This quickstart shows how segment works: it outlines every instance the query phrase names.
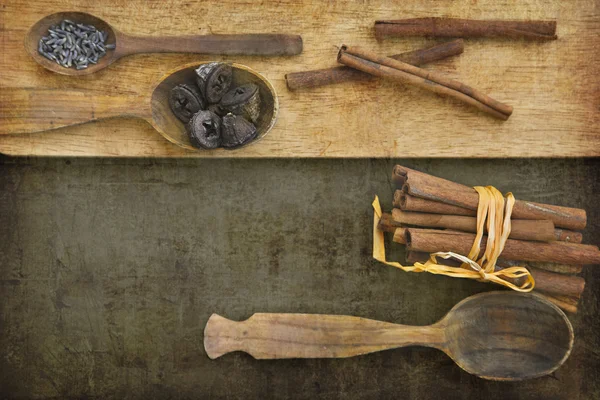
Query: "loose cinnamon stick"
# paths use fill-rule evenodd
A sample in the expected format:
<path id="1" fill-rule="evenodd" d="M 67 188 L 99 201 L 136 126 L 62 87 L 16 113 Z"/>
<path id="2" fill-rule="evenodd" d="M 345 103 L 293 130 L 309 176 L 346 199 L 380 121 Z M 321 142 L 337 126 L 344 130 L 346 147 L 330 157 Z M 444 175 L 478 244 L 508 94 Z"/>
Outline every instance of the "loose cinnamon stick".
<path id="1" fill-rule="evenodd" d="M 479 195 L 473 188 L 398 165 L 395 165 L 393 175 L 405 176 L 405 183 L 402 190 L 410 195 L 469 209 L 476 210 L 479 200 Z M 524 201 L 516 199 L 512 215 L 516 219 L 547 219 L 553 221 L 556 227 L 578 230 L 584 229 L 586 224 L 586 210 Z"/>
<path id="2" fill-rule="evenodd" d="M 387 37 L 408 36 L 451 37 L 505 37 L 515 39 L 548 40 L 556 40 L 556 21 L 518 21 L 496 20 L 477 20 L 430 17 L 428 18 L 420 18 L 393 20 L 380 20 L 375 22 L 375 35 L 377 39 L 382 39 Z"/>
<path id="3" fill-rule="evenodd" d="M 407 212 L 394 208 L 392 211 L 392 220 L 399 224 L 433 228 L 442 228 L 477 233 L 477 217 L 449 215 L 427 213 Z M 540 241 L 547 242 L 555 240 L 554 224 L 548 220 L 523 220 L 515 219 L 511 221 L 511 229 L 509 237 L 513 239 Z"/>
<path id="4" fill-rule="evenodd" d="M 448 204 L 412 196 L 403 192 L 402 190 L 396 190 L 394 194 L 393 205 L 394 207 L 399 208 L 404 211 L 423 212 L 439 214 L 456 215 L 473 216 L 477 216 L 477 211 Z"/>
<path id="5" fill-rule="evenodd" d="M 292 73 L 286 74 L 285 78 L 288 89 L 292 91 L 300 89 L 311 88 L 323 86 L 350 81 L 370 80 L 373 76 L 358 70 L 344 66 Z M 436 45 L 432 47 L 417 50 L 398 54 L 389 57 L 416 66 L 424 65 L 429 63 L 460 54 L 464 51 L 464 43 L 462 39 L 458 39 L 449 42 Z"/>
<path id="6" fill-rule="evenodd" d="M 545 262 L 531 262 L 508 260 L 500 258 L 499 262 L 506 266 L 524 266 L 528 268 L 530 267 L 560 274 L 576 274 L 582 271 L 583 266 L 581 265 L 560 264 Z M 429 257 L 429 253 L 414 251 L 406 251 L 406 261 L 411 264 L 418 262 L 425 262 Z M 403 232 L 399 232 L 398 237 L 401 240 L 405 242 L 405 231 Z M 458 262 L 455 264 L 451 264 L 451 266 L 457 266 L 461 264 Z M 447 260 L 443 261 L 447 263 Z"/>
<path id="7" fill-rule="evenodd" d="M 512 112 L 512 107 L 496 100 L 471 87 L 447 78 L 442 75 L 432 71 L 428 71 L 387 57 L 382 57 L 372 52 L 362 49 L 343 45 L 338 54 L 338 62 L 348 66 L 376 76 L 387 78 L 404 83 L 408 83 L 426 89 L 435 93 L 452 97 L 471 105 L 500 119 L 506 120 Z"/>
<path id="8" fill-rule="evenodd" d="M 596 246 L 555 241 L 548 243 L 508 239 L 502 253 L 502 259 L 542 262 L 552 262 L 577 265 L 584 264 L 600 264 L 600 251 Z M 407 249 L 421 251 L 430 253 L 442 251 L 447 252 L 453 252 L 464 255 L 468 254 L 475 239 L 475 235 L 468 233 L 460 233 L 428 229 L 407 228 L 405 237 Z M 483 236 L 480 257 L 485 250 L 487 237 Z"/>

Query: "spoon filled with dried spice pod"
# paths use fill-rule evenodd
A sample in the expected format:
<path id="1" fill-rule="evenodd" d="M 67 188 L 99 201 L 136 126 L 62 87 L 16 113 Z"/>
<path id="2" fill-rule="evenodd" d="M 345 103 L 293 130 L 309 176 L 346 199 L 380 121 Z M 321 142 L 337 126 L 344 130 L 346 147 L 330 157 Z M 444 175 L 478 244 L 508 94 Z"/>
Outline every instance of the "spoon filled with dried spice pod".
<path id="1" fill-rule="evenodd" d="M 83 89 L 53 90 L 31 89 L 26 92 L 8 89 L 3 91 L 3 101 L 11 106 L 4 109 L 4 123 L 0 125 L 0 134 L 19 134 L 43 131 L 109 118 L 122 117 L 134 117 L 146 120 L 164 137 L 171 142 L 188 149 L 236 148 L 264 137 L 275 124 L 279 108 L 277 96 L 272 84 L 262 75 L 248 67 L 240 64 L 216 62 L 201 63 L 195 62 L 180 67 L 169 72 L 159 79 L 151 93 L 132 94 L 128 93 L 103 94 L 93 90 Z"/>
<path id="2" fill-rule="evenodd" d="M 165 36 L 133 36 L 122 33 L 103 20 L 91 14 L 79 12 L 60 12 L 42 18 L 29 29 L 25 39 L 25 48 L 35 61 L 47 69 L 57 73 L 68 75 L 84 75 L 99 71 L 124 56 L 141 53 L 198 53 L 205 54 L 278 56 L 295 55 L 302 52 L 302 39 L 300 35 L 286 34 L 237 34 L 215 35 Z"/>
<path id="3" fill-rule="evenodd" d="M 186 126 L 190 141 L 193 146 L 200 149 L 213 149 L 220 147 L 231 149 L 240 147 L 255 139 L 258 133 L 257 124 L 261 115 L 261 91 L 256 83 L 238 80 L 234 78 L 234 67 L 227 63 L 219 62 L 214 62 L 201 65 L 195 70 L 195 80 L 179 84 L 173 87 L 170 92 L 169 103 L 173 114 Z"/>

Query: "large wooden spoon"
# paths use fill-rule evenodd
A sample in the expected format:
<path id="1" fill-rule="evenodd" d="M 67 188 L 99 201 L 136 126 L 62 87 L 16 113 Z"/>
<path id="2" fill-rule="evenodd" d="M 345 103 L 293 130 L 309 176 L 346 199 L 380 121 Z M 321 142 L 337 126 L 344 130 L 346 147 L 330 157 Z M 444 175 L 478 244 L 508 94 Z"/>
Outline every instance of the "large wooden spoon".
<path id="1" fill-rule="evenodd" d="M 159 53 L 166 52 L 234 55 L 262 55 L 273 56 L 298 54 L 302 52 L 302 39 L 300 35 L 280 34 L 195 35 L 189 36 L 164 36 L 150 37 L 132 36 L 122 33 L 103 20 L 93 15 L 80 12 L 61 12 L 44 17 L 30 28 L 25 38 L 25 47 L 28 52 L 40 65 L 54 72 L 66 75 L 83 75 L 96 72 L 106 67 L 122 57 L 140 53 Z M 46 58 L 38 52 L 38 43 L 41 37 L 46 35 L 49 27 L 60 23 L 63 19 L 94 26 L 99 30 L 107 32 L 108 36 L 106 43 L 115 43 L 117 47 L 113 50 L 108 50 L 106 55 L 98 60 L 97 65 L 91 65 L 85 69 L 65 68 Z"/>
<path id="2" fill-rule="evenodd" d="M 258 359 L 303 358 L 344 358 L 394 348 L 417 345 L 436 348 L 443 351 L 466 371 L 486 379 L 499 380 L 520 380 L 538 377 L 551 373 L 561 366 L 570 354 L 574 338 L 572 326 L 564 313 L 553 304 L 536 295 L 513 292 L 488 292 L 469 297 L 459 303 L 440 321 L 430 326 L 408 326 L 348 316 L 305 314 L 255 314 L 245 321 L 235 322 L 214 314 L 210 318 L 204 331 L 204 346 L 209 357 L 213 359 L 231 351 L 243 351 Z"/>
<path id="3" fill-rule="evenodd" d="M 207 62 L 197 62 L 182 66 L 164 75 L 156 84 L 151 93 L 131 94 L 104 94 L 95 90 L 79 89 L 62 90 L 54 89 L 2 88 L 0 99 L 0 113 L 2 120 L 0 127 L 0 134 L 21 134 L 49 130 L 113 117 L 135 117 L 145 119 L 166 139 L 186 149 L 200 150 L 191 145 L 185 126 L 172 112 L 169 105 L 169 97 L 172 87 L 182 83 L 192 83 L 196 81 L 195 68 Z M 256 124 L 258 135 L 250 144 L 265 136 L 275 124 L 279 107 L 277 96 L 274 88 L 264 76 L 244 65 L 232 63 L 233 79 L 237 85 L 255 83 L 260 90 L 261 112 Z"/>

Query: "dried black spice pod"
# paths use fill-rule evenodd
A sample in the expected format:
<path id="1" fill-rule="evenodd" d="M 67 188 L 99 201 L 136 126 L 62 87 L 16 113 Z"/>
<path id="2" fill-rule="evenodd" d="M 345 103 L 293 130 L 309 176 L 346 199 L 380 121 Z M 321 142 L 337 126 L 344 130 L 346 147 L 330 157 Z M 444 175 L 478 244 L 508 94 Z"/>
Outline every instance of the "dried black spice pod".
<path id="1" fill-rule="evenodd" d="M 205 107 L 205 101 L 197 88 L 192 85 L 186 84 L 180 84 L 171 89 L 169 100 L 170 107 L 173 112 L 182 122 L 187 123 L 193 115 Z"/>
<path id="2" fill-rule="evenodd" d="M 221 118 L 211 111 L 199 111 L 190 119 L 188 126 L 188 131 L 191 143 L 194 147 L 208 149 L 218 148 L 221 143 L 221 127 L 222 123 Z"/>
<path id="3" fill-rule="evenodd" d="M 201 92 L 208 101 L 210 103 L 216 103 L 220 101 L 223 96 L 229 89 L 231 85 L 233 75 L 231 65 L 224 63 L 217 62 L 200 65 L 200 67 L 195 70 L 197 77 L 197 84 Z"/>
<path id="4" fill-rule="evenodd" d="M 239 147 L 253 140 L 257 135 L 256 127 L 242 116 L 236 115 L 230 113 L 222 118 L 221 145 L 225 148 L 233 149 L 234 148 Z"/>
<path id="5" fill-rule="evenodd" d="M 243 116 L 254 123 L 256 123 L 260 114 L 260 92 L 258 86 L 252 83 L 250 83 L 234 88 L 227 92 L 223 97 L 220 103 L 221 108 L 233 114 Z"/>
<path id="6" fill-rule="evenodd" d="M 218 115 L 218 116 L 223 117 L 228 113 L 227 111 L 223 109 L 219 103 L 215 103 L 217 104 L 213 104 L 209 105 L 207 109 L 213 112 Z"/>

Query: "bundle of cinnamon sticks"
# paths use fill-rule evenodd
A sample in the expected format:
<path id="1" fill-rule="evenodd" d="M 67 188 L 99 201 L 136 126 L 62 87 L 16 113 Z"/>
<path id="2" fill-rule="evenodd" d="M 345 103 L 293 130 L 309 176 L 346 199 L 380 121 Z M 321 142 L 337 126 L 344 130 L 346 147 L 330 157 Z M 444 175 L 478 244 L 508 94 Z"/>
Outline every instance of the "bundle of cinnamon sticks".
<path id="1" fill-rule="evenodd" d="M 536 203 L 518 199 L 514 205 L 511 222 L 511 232 L 495 270 L 518 265 L 527 267 L 535 281 L 535 290 L 566 311 L 576 313 L 579 299 L 585 287 L 585 280 L 577 275 L 586 264 L 600 264 L 600 251 L 597 246 L 581 244 L 583 238 L 580 231 L 586 226 L 586 212 L 582 209 Z M 427 261 L 431 252 L 453 252 L 464 255 L 468 254 L 475 239 L 478 193 L 470 187 L 401 166 L 396 164 L 391 178 L 396 187 L 392 212 L 383 214 L 379 223 L 379 229 L 393 234 L 393 241 L 405 245 L 407 262 L 411 264 Z M 485 236 L 480 251 L 485 252 Z M 521 285 L 517 278 L 513 284 Z M 453 261 L 443 260 L 447 264 Z M 451 266 L 460 266 L 459 262 Z"/>

